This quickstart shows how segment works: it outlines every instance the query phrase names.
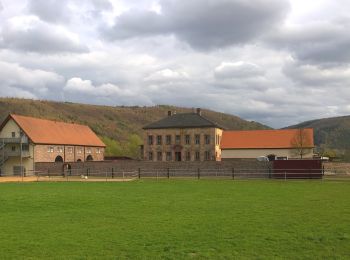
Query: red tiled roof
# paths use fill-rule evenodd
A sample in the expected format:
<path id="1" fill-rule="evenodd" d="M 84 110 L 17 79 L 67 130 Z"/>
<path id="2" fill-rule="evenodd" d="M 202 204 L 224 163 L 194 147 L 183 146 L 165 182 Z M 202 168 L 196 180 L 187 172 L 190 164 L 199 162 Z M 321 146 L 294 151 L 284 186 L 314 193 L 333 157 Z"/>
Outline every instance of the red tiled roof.
<path id="1" fill-rule="evenodd" d="M 5 123 L 12 118 L 31 140 L 36 144 L 50 144 L 73 145 L 86 146 L 105 147 L 105 145 L 97 136 L 88 126 L 76 124 L 53 121 L 11 114 L 5 121 Z M 3 124 L 1 128 L 5 125 Z"/>
<path id="2" fill-rule="evenodd" d="M 223 134 L 221 144 L 221 149 L 253 149 L 276 148 L 293 148 L 293 140 L 296 136 L 300 135 L 300 129 L 288 129 L 284 130 L 261 130 L 239 131 L 224 131 Z M 306 137 L 304 141 L 308 143 L 303 146 L 310 148 L 314 147 L 313 133 L 313 129 L 303 129 L 303 132 Z"/>

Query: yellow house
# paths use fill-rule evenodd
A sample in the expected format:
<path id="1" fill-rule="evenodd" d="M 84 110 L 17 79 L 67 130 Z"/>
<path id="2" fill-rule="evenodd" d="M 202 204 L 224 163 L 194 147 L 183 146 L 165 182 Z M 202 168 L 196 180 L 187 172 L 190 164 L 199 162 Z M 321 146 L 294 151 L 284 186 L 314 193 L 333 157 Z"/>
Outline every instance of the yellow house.
<path id="1" fill-rule="evenodd" d="M 60 162 L 64 163 L 84 161 L 100 161 L 104 160 L 104 155 L 105 145 L 88 126 L 47 120 L 10 114 L 0 126 L 0 176 L 30 174 L 35 172 L 35 162 Z"/>
<path id="2" fill-rule="evenodd" d="M 195 111 L 197 112 L 176 114 L 168 110 L 168 116 L 160 120 L 143 127 L 144 131 L 144 135 L 143 139 L 144 143 L 143 150 L 143 159 L 150 161 L 220 161 L 221 157 L 220 142 L 223 130 L 222 127 L 203 116 L 199 108 Z"/>

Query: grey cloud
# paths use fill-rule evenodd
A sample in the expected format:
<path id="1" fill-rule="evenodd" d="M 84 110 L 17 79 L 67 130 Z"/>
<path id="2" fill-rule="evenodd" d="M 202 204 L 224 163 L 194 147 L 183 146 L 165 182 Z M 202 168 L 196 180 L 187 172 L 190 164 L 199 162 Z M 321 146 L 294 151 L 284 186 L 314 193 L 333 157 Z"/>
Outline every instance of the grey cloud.
<path id="1" fill-rule="evenodd" d="M 77 11 L 73 8 L 79 8 L 81 12 L 83 10 L 91 14 L 97 15 L 99 11 L 107 10 L 111 10 L 113 7 L 109 0 L 88 0 L 84 1 L 76 0 L 28 0 L 28 9 L 30 13 L 37 15 L 41 19 L 45 21 L 53 23 L 62 22 L 69 22 Z"/>
<path id="2" fill-rule="evenodd" d="M 0 70 L 1 94 L 3 96 L 10 93 L 18 97 L 26 97 L 30 98 L 39 97 L 45 97 L 50 98 L 57 97 L 55 91 L 51 91 L 54 89 L 59 90 L 64 81 L 63 77 L 53 72 L 42 70 L 34 69 L 29 69 L 18 64 L 0 61 Z M 13 90 L 8 92 L 2 92 L 6 89 L 10 89 L 13 88 Z"/>
<path id="3" fill-rule="evenodd" d="M 115 25 L 105 32 L 108 38 L 117 40 L 135 37 L 139 37 L 168 34 L 173 34 L 179 39 L 186 42 L 196 49 L 210 49 L 229 46 L 230 45 L 243 43 L 254 39 L 272 28 L 284 18 L 289 8 L 288 2 L 283 0 L 260 0 L 252 2 L 236 0 L 212 0 L 206 1 L 196 0 L 186 1 L 164 0 L 160 2 L 161 9 L 161 13 L 150 11 L 134 9 L 122 14 L 116 18 Z"/>
<path id="4" fill-rule="evenodd" d="M 314 65 L 300 63 L 293 61 L 291 61 L 286 63 L 283 67 L 282 71 L 288 78 L 297 83 L 304 88 L 306 86 L 318 88 L 318 89 L 323 88 L 337 87 L 340 88 L 349 86 L 350 82 L 350 66 L 338 67 L 322 67 Z"/>
<path id="5" fill-rule="evenodd" d="M 69 19 L 67 3 L 67 0 L 29 0 L 28 3 L 28 8 L 31 13 L 35 14 L 41 18 L 43 20 L 50 22 L 56 22 L 60 21 L 67 20 Z"/>
<path id="6" fill-rule="evenodd" d="M 347 19 L 331 23 L 329 22 L 320 22 L 308 25 L 289 27 L 284 27 L 279 31 L 268 39 L 273 47 L 282 48 L 286 49 L 292 53 L 295 58 L 306 63 L 321 64 L 339 64 L 346 63 L 350 61 L 350 36 L 349 32 L 350 28 L 349 20 Z"/>
<path id="7" fill-rule="evenodd" d="M 2 36 L 2 48 L 12 49 L 31 52 L 46 53 L 60 53 L 75 52 L 80 53 L 89 51 L 87 47 L 79 42 L 79 40 L 77 36 L 62 28 L 42 22 L 34 17 L 16 17 L 7 22 L 7 24 L 3 27 Z"/>

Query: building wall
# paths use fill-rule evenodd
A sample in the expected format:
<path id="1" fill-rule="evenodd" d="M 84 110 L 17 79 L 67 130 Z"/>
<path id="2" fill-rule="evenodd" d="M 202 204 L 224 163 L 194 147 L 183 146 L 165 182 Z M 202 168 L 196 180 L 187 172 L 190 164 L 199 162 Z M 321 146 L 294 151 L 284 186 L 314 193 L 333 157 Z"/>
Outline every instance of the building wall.
<path id="1" fill-rule="evenodd" d="M 296 158 L 300 158 L 295 153 L 293 149 L 224 149 L 221 151 L 221 155 L 222 159 L 226 159 L 245 158 L 256 158 L 260 156 L 266 156 L 270 154 L 274 154 L 277 156 L 281 157 Z M 304 149 L 308 152 L 302 157 L 305 158 L 312 158 L 313 156 L 313 150 L 314 149 L 310 148 L 308 149 Z"/>
<path id="2" fill-rule="evenodd" d="M 86 161 L 88 155 L 92 155 L 93 161 L 100 161 L 104 160 L 104 148 L 93 147 L 75 146 L 53 145 L 35 145 L 35 162 L 55 162 L 56 156 L 61 156 L 65 162 L 76 162 L 79 160 Z"/>
<path id="3" fill-rule="evenodd" d="M 10 119 L 7 123 L 3 128 L 1 132 L 0 133 L 0 138 L 12 138 L 12 132 L 15 132 L 16 134 L 16 136 L 14 137 L 19 138 L 20 136 L 20 129 L 18 125 L 16 124 L 14 120 Z"/>
<path id="4" fill-rule="evenodd" d="M 184 161 L 186 160 L 186 152 L 190 152 L 190 161 L 196 161 L 196 152 L 199 152 L 200 156 L 199 161 L 206 161 L 205 155 L 205 151 L 210 153 L 210 160 L 220 160 L 220 143 L 216 141 L 217 136 L 221 140 L 222 133 L 222 129 L 212 128 L 184 128 L 180 129 L 149 129 L 145 130 L 143 139 L 144 145 L 144 160 L 150 160 L 149 155 L 150 151 L 153 153 L 153 157 L 152 161 L 158 161 L 157 155 L 158 151 L 162 153 L 161 161 L 167 161 L 167 152 L 171 152 L 171 161 L 175 161 L 175 152 L 181 152 L 181 160 Z M 171 145 L 166 144 L 166 138 L 167 134 L 171 136 Z M 195 144 L 195 135 L 200 135 L 200 144 Z M 190 144 L 185 144 L 185 138 L 186 134 L 190 136 Z M 157 142 L 157 136 L 162 136 L 162 144 L 158 145 Z M 205 144 L 205 137 L 206 135 L 210 136 L 210 140 L 209 144 Z M 153 145 L 149 145 L 149 136 L 153 136 Z M 180 143 L 175 142 L 176 135 L 180 135 Z"/>
<path id="5" fill-rule="evenodd" d="M 34 165 L 34 146 L 28 140 L 27 144 L 29 144 L 29 151 L 25 152 L 27 156 L 23 157 L 21 162 L 20 156 L 16 156 L 10 155 L 7 160 L 1 168 L 2 175 L 14 175 L 14 167 L 16 166 L 20 167 L 20 166 L 24 167 L 26 173 L 31 174 L 35 170 Z M 21 130 L 14 120 L 10 119 L 4 127 L 0 133 L 0 138 L 13 138 L 12 132 L 15 132 L 15 138 L 19 138 Z M 5 149 L 6 152 L 11 154 L 13 152 L 21 154 L 20 153 L 20 144 L 10 143 L 12 144 L 6 144 Z M 23 140 L 27 140 L 26 136 Z M 4 150 L 0 150 L 1 154 Z M 14 146 L 14 152 L 12 149 Z"/>

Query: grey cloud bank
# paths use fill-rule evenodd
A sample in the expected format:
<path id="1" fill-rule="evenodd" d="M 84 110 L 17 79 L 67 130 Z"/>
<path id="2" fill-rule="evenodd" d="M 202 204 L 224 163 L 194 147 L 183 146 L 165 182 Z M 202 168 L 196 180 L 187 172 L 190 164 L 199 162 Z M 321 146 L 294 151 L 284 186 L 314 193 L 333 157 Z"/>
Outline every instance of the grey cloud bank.
<path id="1" fill-rule="evenodd" d="M 252 1 L 232 0 L 187 1 L 159 0 L 126 1 L 122 0 L 90 0 L 82 2 L 77 0 L 29 0 L 25 2 L 18 0 L 0 0 L 0 96 L 10 96 L 111 105 L 143 105 L 170 104 L 191 107 L 204 107 L 237 115 L 249 120 L 258 121 L 274 127 L 281 127 L 316 118 L 350 114 L 350 94 L 349 33 L 350 29 L 349 6 L 343 1 L 324 0 L 322 5 L 317 3 L 304 4 L 301 0 L 256 0 Z"/>

